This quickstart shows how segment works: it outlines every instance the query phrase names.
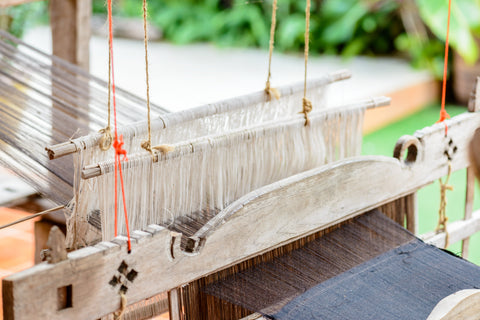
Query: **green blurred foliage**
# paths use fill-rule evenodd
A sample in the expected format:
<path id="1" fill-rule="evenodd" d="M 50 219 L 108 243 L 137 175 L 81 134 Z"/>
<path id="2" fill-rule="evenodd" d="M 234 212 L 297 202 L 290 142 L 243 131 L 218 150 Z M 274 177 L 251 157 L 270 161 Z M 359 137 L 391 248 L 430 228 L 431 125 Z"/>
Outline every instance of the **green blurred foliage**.
<path id="1" fill-rule="evenodd" d="M 6 30 L 13 35 L 17 37 L 21 37 L 26 29 L 27 28 L 38 23 L 44 22 L 48 21 L 47 14 L 47 3 L 43 1 L 39 2 L 36 2 L 10 7 L 4 9 L 0 9 L 0 29 Z"/>
<path id="2" fill-rule="evenodd" d="M 347 58 L 357 55 L 370 55 L 401 54 L 410 57 L 414 66 L 421 68 L 428 68 L 441 78 L 443 67 L 444 43 L 446 35 L 448 0 L 412 0 L 417 15 L 427 31 L 426 35 L 420 36 L 406 32 L 401 17 L 402 7 L 408 2 L 403 0 L 312 0 L 311 17 L 311 53 L 339 54 Z M 263 48 L 268 47 L 272 0 L 150 0 L 149 4 L 150 20 L 162 29 L 167 40 L 181 44 L 202 41 L 209 41 L 224 46 L 254 46 Z M 451 46 L 469 63 L 475 62 L 480 54 L 475 40 L 480 34 L 480 0 L 453 0 L 450 33 Z M 284 52 L 298 52 L 304 49 L 305 1 L 293 0 L 278 0 L 277 23 L 275 46 L 276 50 Z M 114 13 L 126 16 L 141 16 L 141 0 L 120 0 L 115 2 Z M 93 0 L 95 12 L 105 13 L 104 0 Z"/>

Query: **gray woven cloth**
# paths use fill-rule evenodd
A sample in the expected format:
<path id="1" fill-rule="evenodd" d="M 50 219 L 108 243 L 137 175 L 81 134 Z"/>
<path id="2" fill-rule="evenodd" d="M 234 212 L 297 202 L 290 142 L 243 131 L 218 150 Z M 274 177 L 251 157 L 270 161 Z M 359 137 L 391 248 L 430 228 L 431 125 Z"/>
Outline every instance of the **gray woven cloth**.
<path id="1" fill-rule="evenodd" d="M 330 279 L 309 290 L 289 303 L 277 313 L 270 315 L 275 319 L 283 320 L 292 319 L 403 319 L 426 319 L 438 302 L 447 296 L 460 290 L 480 288 L 480 267 L 437 248 L 416 240 L 379 256 L 340 275 Z"/>

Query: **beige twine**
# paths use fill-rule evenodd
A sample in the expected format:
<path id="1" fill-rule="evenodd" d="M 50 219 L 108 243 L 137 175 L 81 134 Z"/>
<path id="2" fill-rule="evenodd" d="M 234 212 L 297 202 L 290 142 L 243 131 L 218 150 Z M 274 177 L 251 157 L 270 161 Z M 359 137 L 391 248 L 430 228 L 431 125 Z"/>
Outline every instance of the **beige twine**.
<path id="1" fill-rule="evenodd" d="M 153 153 L 151 141 L 151 110 L 150 106 L 149 85 L 149 75 L 148 52 L 148 41 L 147 18 L 147 4 L 146 0 L 143 0 L 143 9 L 144 35 L 145 57 L 145 62 L 146 84 L 146 94 L 148 114 L 148 140 L 141 142 L 141 147 L 151 153 Z"/>
<path id="2" fill-rule="evenodd" d="M 120 293 L 121 301 L 121 303 L 120 310 L 114 313 L 114 319 L 117 320 L 122 320 L 127 306 L 127 299 L 124 293 Z"/>
<path id="3" fill-rule="evenodd" d="M 277 100 L 280 98 L 280 94 L 278 90 L 276 88 L 272 88 L 270 85 L 271 71 L 271 65 L 272 57 L 274 46 L 274 39 L 276 23 L 277 0 L 273 0 L 272 11 L 272 17 L 270 34 L 269 49 L 269 54 L 268 73 L 266 83 L 265 91 L 267 94 L 270 101 L 273 95 Z"/>
<path id="4" fill-rule="evenodd" d="M 452 191 L 454 186 L 448 185 L 452 170 L 452 166 L 450 160 L 448 163 L 448 171 L 447 176 L 444 183 L 441 178 L 439 179 L 440 189 L 440 199 L 439 218 L 437 226 L 435 230 L 437 232 L 445 232 L 445 248 L 447 248 L 449 244 L 449 234 L 447 230 L 447 224 L 448 218 L 446 214 L 446 208 L 447 202 L 446 191 L 448 190 Z"/>
<path id="5" fill-rule="evenodd" d="M 305 115 L 305 126 L 309 126 L 310 122 L 308 115 L 312 110 L 313 108 L 311 101 L 306 97 L 307 91 L 307 66 L 308 62 L 309 44 L 309 33 L 310 17 L 310 13 L 311 1 L 307 0 L 305 13 L 306 15 L 305 39 L 305 54 L 304 52 L 305 60 L 304 85 L 303 109 L 302 113 Z"/>
<path id="6" fill-rule="evenodd" d="M 99 148 L 103 151 L 107 151 L 112 146 L 113 142 L 113 135 L 111 131 L 111 122 L 110 124 L 111 118 L 111 61 L 112 57 L 111 56 L 111 52 L 110 47 L 108 51 L 109 53 L 109 59 L 108 66 L 109 64 L 108 77 L 108 100 L 107 104 L 108 108 L 108 113 L 107 126 L 99 131 L 99 133 L 103 134 L 99 141 Z"/>

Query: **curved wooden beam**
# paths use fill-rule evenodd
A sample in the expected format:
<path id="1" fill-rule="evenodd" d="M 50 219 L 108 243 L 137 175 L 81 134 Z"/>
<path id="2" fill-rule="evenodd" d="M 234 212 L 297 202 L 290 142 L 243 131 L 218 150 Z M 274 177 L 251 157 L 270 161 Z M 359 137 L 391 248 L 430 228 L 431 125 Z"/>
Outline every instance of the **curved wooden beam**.
<path id="1" fill-rule="evenodd" d="M 462 290 L 448 296 L 440 301 L 433 310 L 427 319 L 428 320 L 454 320 L 458 319 L 469 320 L 478 320 L 480 313 L 480 290 L 476 289 L 469 289 L 465 290 Z"/>

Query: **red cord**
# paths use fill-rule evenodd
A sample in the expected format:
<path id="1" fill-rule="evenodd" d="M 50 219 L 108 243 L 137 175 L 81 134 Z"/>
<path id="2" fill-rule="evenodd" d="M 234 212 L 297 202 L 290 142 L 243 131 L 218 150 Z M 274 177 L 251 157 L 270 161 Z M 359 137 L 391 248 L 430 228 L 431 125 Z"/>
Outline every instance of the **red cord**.
<path id="1" fill-rule="evenodd" d="M 449 119 L 450 117 L 445 108 L 446 90 L 447 73 L 448 63 L 449 41 L 450 20 L 451 12 L 451 0 L 449 0 L 448 11 L 447 29 L 445 49 L 444 71 L 443 75 L 442 96 L 440 115 L 440 117 L 437 123 L 442 122 L 444 122 L 445 119 Z M 445 124 L 445 136 L 447 136 L 448 131 L 448 127 L 446 123 Z"/>
<path id="2" fill-rule="evenodd" d="M 129 228 L 124 186 L 123 175 L 121 165 L 121 154 L 126 162 L 128 160 L 126 151 L 123 147 L 124 143 L 122 135 L 118 136 L 117 126 L 116 107 L 115 85 L 114 76 L 113 49 L 112 13 L 112 0 L 108 0 L 108 12 L 109 34 L 109 53 L 111 57 L 111 71 L 113 104 L 114 124 L 114 140 L 113 145 L 115 152 L 115 191 L 114 189 L 115 197 L 115 237 L 118 233 L 118 184 L 117 171 L 120 175 L 121 188 L 127 234 L 128 242 L 128 252 L 131 253 L 131 242 Z"/>

